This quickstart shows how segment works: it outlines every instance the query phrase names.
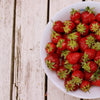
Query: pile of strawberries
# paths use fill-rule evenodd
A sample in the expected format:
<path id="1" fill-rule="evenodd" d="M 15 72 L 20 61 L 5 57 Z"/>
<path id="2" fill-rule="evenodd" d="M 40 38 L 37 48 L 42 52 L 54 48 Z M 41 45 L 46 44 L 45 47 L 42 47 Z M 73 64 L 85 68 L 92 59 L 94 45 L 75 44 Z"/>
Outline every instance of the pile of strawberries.
<path id="1" fill-rule="evenodd" d="M 70 20 L 66 20 L 63 22 L 59 20 L 54 22 L 52 29 L 51 40 L 51 42 L 48 42 L 45 48 L 46 52 L 47 52 L 47 56 L 45 59 L 47 66 L 51 71 L 55 71 L 57 75 L 60 79 L 64 80 L 64 84 L 67 91 L 74 91 L 80 88 L 81 90 L 85 92 L 89 91 L 89 90 L 92 85 L 96 86 L 100 86 L 100 13 L 99 13 L 95 15 L 95 14 L 92 8 L 88 7 L 86 7 L 83 11 L 72 9 L 70 16 Z"/>

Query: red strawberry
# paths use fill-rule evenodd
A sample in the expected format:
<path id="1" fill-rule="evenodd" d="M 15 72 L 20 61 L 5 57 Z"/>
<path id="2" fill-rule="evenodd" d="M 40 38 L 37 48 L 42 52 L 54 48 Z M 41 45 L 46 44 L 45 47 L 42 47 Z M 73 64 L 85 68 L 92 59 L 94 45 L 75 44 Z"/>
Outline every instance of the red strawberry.
<path id="1" fill-rule="evenodd" d="M 80 48 L 83 52 L 86 48 L 87 49 L 91 48 L 93 43 L 95 43 L 95 38 L 93 36 L 89 35 L 86 37 L 81 38 L 79 42 L 80 46 Z"/>
<path id="2" fill-rule="evenodd" d="M 99 52 L 98 50 L 94 59 L 95 63 L 100 67 L 100 49 Z"/>
<path id="3" fill-rule="evenodd" d="M 56 45 L 54 43 L 50 42 L 47 43 L 49 44 L 47 44 L 45 49 L 48 54 L 53 53 L 54 53 L 56 49 Z"/>
<path id="4" fill-rule="evenodd" d="M 87 49 L 84 51 L 83 60 L 84 62 L 88 62 L 86 61 L 90 60 L 94 59 L 96 54 L 96 50 L 94 49 Z"/>
<path id="5" fill-rule="evenodd" d="M 95 34 L 93 33 L 91 33 L 87 36 L 91 36 L 95 38 L 96 38 Z"/>
<path id="6" fill-rule="evenodd" d="M 69 78 L 68 68 L 67 70 L 65 67 L 61 66 L 60 67 L 57 71 L 58 72 L 56 72 L 58 77 L 61 79 L 65 80 L 65 79 Z"/>
<path id="7" fill-rule="evenodd" d="M 66 60 L 64 67 L 68 69 L 70 73 L 71 72 L 73 71 L 73 72 L 80 69 L 81 67 L 81 65 L 77 63 L 78 64 L 71 65 L 73 64 L 69 64 L 69 61 L 67 65 L 66 62 L 67 62 Z"/>
<path id="8" fill-rule="evenodd" d="M 67 42 L 67 36 L 68 38 L 67 34 L 63 34 L 62 36 Z"/>
<path id="9" fill-rule="evenodd" d="M 75 41 L 79 41 L 81 38 L 81 36 L 79 32 L 74 32 L 72 33 L 67 35 L 67 41 L 74 40 Z"/>
<path id="10" fill-rule="evenodd" d="M 87 25 L 83 23 L 79 23 L 76 27 L 77 31 L 83 36 L 86 36 L 88 34 L 89 30 L 89 29 L 88 25 Z"/>
<path id="11" fill-rule="evenodd" d="M 100 86 L 100 77 L 99 79 L 95 79 L 95 81 L 92 81 L 91 84 L 95 86 Z"/>
<path id="12" fill-rule="evenodd" d="M 92 73 L 96 72 L 97 68 L 97 64 L 96 63 L 92 61 L 87 61 L 89 62 L 84 63 L 82 67 L 84 70 L 90 73 L 92 72 Z"/>
<path id="13" fill-rule="evenodd" d="M 71 15 L 71 17 L 70 15 L 71 20 L 77 24 L 79 24 L 76 22 L 80 21 L 81 14 L 79 13 L 81 12 L 76 11 L 78 10 L 72 9 L 71 13 L 70 11 Z"/>
<path id="14" fill-rule="evenodd" d="M 75 80 L 74 81 L 77 85 L 81 84 L 84 77 L 84 75 L 82 71 L 78 70 L 77 70 L 73 72 L 71 77 L 73 77 L 71 78 Z"/>
<path id="15" fill-rule="evenodd" d="M 66 79 L 64 83 L 65 87 L 67 90 L 68 91 L 75 91 L 80 87 L 78 85 L 74 83 L 74 82 L 71 78 L 67 78 L 69 79 Z"/>
<path id="16" fill-rule="evenodd" d="M 69 64 L 68 60 L 62 58 L 61 61 L 61 66 L 64 66 L 66 68 L 70 66 L 71 66 L 73 65 Z"/>
<path id="17" fill-rule="evenodd" d="M 80 22 L 80 20 L 75 20 L 74 22 L 77 26 Z"/>
<path id="18" fill-rule="evenodd" d="M 91 77 L 93 74 L 94 73 L 90 73 L 86 71 L 84 71 L 84 74 L 85 80 L 91 81 Z"/>
<path id="19" fill-rule="evenodd" d="M 70 40 L 72 41 L 67 41 L 67 45 L 66 46 L 67 50 L 71 51 L 72 52 L 78 51 L 79 47 L 79 45 L 77 41 L 76 41 Z"/>
<path id="20" fill-rule="evenodd" d="M 100 49 L 100 42 L 95 42 L 94 44 L 93 42 L 92 49 L 96 49 L 94 50 L 99 51 Z"/>
<path id="21" fill-rule="evenodd" d="M 65 60 L 67 56 L 70 52 L 69 50 L 65 50 L 61 52 L 61 57 L 64 57 Z"/>
<path id="22" fill-rule="evenodd" d="M 64 26 L 63 22 L 59 21 L 55 21 L 53 26 L 53 30 L 59 33 L 60 31 L 60 33 L 65 31 L 64 30 L 63 28 Z"/>
<path id="23" fill-rule="evenodd" d="M 99 23 L 100 21 L 100 14 L 99 12 L 96 16 L 96 19 Z"/>
<path id="24" fill-rule="evenodd" d="M 80 89 L 85 92 L 89 91 L 90 87 L 91 87 L 91 83 L 89 81 L 83 80 L 80 86 Z"/>
<path id="25" fill-rule="evenodd" d="M 91 81 L 92 85 L 96 86 L 100 86 L 100 70 L 98 69 L 91 77 Z"/>
<path id="26" fill-rule="evenodd" d="M 61 34 L 54 31 L 53 31 L 51 35 L 51 38 L 52 42 L 56 44 L 61 37 L 62 37 Z"/>
<path id="27" fill-rule="evenodd" d="M 65 39 L 61 38 L 60 37 L 59 41 L 58 41 L 56 46 L 57 48 L 58 49 L 62 51 L 66 49 L 66 43 Z"/>
<path id="28" fill-rule="evenodd" d="M 67 58 L 66 58 L 70 64 L 76 64 L 79 60 L 81 58 L 81 54 L 77 52 L 73 53 L 69 53 L 71 54 L 67 55 Z"/>
<path id="29" fill-rule="evenodd" d="M 45 61 L 47 65 L 47 66 L 49 69 L 54 71 L 58 69 L 59 68 L 59 64 L 60 64 L 59 58 L 57 54 L 49 54 L 51 55 L 47 55 L 46 59 L 45 57 Z"/>
<path id="30" fill-rule="evenodd" d="M 71 26 L 73 30 L 75 27 L 74 21 L 73 23 L 71 20 L 66 20 L 65 22 L 64 20 L 64 25 L 67 26 Z"/>
<path id="31" fill-rule="evenodd" d="M 88 24 L 94 21 L 95 21 L 95 16 L 93 10 L 92 12 L 92 7 L 91 9 L 88 7 L 86 7 L 84 12 L 82 12 L 81 17 L 83 23 Z"/>
<path id="32" fill-rule="evenodd" d="M 60 57 L 61 57 L 61 53 L 62 51 L 58 49 L 56 49 L 56 54 Z"/>
<path id="33" fill-rule="evenodd" d="M 93 32 L 97 32 L 99 29 L 100 25 L 97 21 L 93 21 L 89 26 L 90 31 Z"/>
<path id="34" fill-rule="evenodd" d="M 65 65 L 63 66 L 69 70 L 69 72 L 72 72 L 73 70 L 73 72 L 80 69 L 81 67 L 80 63 L 79 65 L 78 63 L 73 65 L 68 63 L 67 65 L 65 61 L 64 63 Z"/>
<path id="35" fill-rule="evenodd" d="M 99 41 L 100 43 L 100 28 L 95 34 L 97 41 Z"/>
<path id="36" fill-rule="evenodd" d="M 70 20 L 68 20 L 64 22 L 65 27 L 64 28 L 64 32 L 67 34 L 71 33 L 74 28 L 75 28 L 75 24 Z"/>
<path id="37" fill-rule="evenodd" d="M 81 57 L 79 61 L 80 65 L 83 61 L 83 57 L 84 53 L 80 53 Z"/>
<path id="38" fill-rule="evenodd" d="M 80 69 L 81 67 L 81 65 L 77 63 L 78 64 L 74 64 L 72 67 L 72 71 L 76 71 Z"/>

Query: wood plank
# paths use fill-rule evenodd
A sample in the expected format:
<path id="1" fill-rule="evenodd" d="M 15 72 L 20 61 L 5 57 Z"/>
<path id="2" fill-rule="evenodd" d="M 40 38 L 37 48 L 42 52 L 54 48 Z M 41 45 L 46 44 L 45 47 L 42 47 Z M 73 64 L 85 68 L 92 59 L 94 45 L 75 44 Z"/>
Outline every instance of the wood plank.
<path id="1" fill-rule="evenodd" d="M 14 76 L 13 94 L 13 100 L 44 100 L 44 94 L 45 74 L 42 68 L 40 58 L 40 40 L 44 30 L 47 20 L 47 0 L 15 0 L 17 1 L 16 4 L 16 23 L 15 46 L 15 51 Z"/>
<path id="2" fill-rule="evenodd" d="M 49 80 L 48 81 L 48 90 L 47 94 L 48 100 L 81 100 L 78 98 L 76 98 L 65 94 L 60 90 Z M 74 3 L 80 2 L 83 0 L 56 0 L 58 1 L 54 0 L 50 0 L 50 19 L 54 16 L 56 12 L 57 12 L 61 9 Z"/>
<path id="3" fill-rule="evenodd" d="M 14 4 L 14 0 L 0 0 L 0 100 L 5 100 L 10 99 L 10 81 L 11 67 L 11 63 L 12 47 L 12 38 L 13 22 L 13 14 Z"/>
<path id="4" fill-rule="evenodd" d="M 87 1 L 95 1 L 100 2 L 100 0 L 84 0 Z"/>

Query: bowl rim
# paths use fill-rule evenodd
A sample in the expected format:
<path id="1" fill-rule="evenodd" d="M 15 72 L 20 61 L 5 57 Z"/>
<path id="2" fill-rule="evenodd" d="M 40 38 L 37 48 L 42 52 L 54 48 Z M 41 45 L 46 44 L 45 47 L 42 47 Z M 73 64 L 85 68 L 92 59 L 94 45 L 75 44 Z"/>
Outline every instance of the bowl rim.
<path id="1" fill-rule="evenodd" d="M 100 5 L 100 2 L 94 1 L 85 1 L 83 2 L 78 2 L 67 6 L 58 11 L 57 12 L 49 21 L 46 26 L 43 32 L 43 33 L 40 43 L 40 55 L 41 61 L 42 65 L 41 63 L 43 69 L 47 76 L 54 85 L 60 90 L 64 93 L 74 97 L 86 99 L 96 99 L 100 98 L 100 96 L 98 97 L 90 98 L 92 97 L 83 97 L 80 95 L 77 96 L 73 94 L 71 94 L 65 91 L 57 84 L 56 83 L 51 76 L 50 76 L 45 68 L 43 59 L 42 58 L 42 50 L 43 38 L 45 34 L 45 32 L 47 28 L 50 24 L 53 18 L 54 19 L 58 14 L 59 16 L 59 12 L 60 13 L 65 9 L 67 9 L 71 6 L 73 6 L 77 4 L 81 4 L 92 3 L 99 3 Z"/>

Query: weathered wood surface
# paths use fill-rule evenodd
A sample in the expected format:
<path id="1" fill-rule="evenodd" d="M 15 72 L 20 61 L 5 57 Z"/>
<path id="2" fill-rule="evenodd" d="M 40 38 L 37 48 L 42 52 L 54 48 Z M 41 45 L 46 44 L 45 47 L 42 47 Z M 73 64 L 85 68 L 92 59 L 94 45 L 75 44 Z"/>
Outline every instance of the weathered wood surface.
<path id="1" fill-rule="evenodd" d="M 15 55 L 14 72 L 14 77 L 13 94 L 13 100 L 44 100 L 44 95 L 45 83 L 45 74 L 42 68 L 40 58 L 40 42 L 47 20 L 47 0 L 17 0 L 16 3 L 16 16 L 15 39 Z"/>
<path id="2" fill-rule="evenodd" d="M 40 52 L 39 54 L 40 48 L 40 41 L 45 27 L 48 19 L 47 15 L 49 11 L 49 19 L 51 19 L 55 14 L 57 12 L 64 7 L 65 7 L 74 3 L 81 2 L 83 1 L 81 0 L 0 0 L 0 66 L 1 64 L 0 71 L 0 100 L 10 100 L 8 99 L 15 100 L 46 100 L 45 97 L 45 74 L 42 68 L 41 62 L 40 59 Z M 76 98 L 65 94 L 60 90 L 48 79 L 47 82 L 47 100 L 81 100 L 78 98 Z M 13 88 L 11 84 L 12 79 L 11 78 L 11 70 L 14 68 Z M 15 15 L 13 14 L 14 12 L 14 1 L 16 2 L 15 7 Z M 10 94 L 10 93 L 11 87 L 12 87 L 12 98 Z M 100 1 L 100 0 L 85 0 L 88 1 Z M 15 35 L 15 44 L 13 44 L 14 42 L 14 33 Z M 50 1 L 49 4 L 49 9 L 47 9 L 48 7 L 48 1 Z M 93 100 L 100 100 L 100 99 L 90 99 Z M 14 25 L 14 21 L 15 23 L 15 28 Z M 13 62 L 14 60 L 14 64 L 13 66 Z M 15 18 L 12 17 L 16 16 L 15 17 Z M 14 58 L 14 59 L 11 58 L 15 57 Z M 15 29 L 15 34 L 14 32 Z"/>
<path id="3" fill-rule="evenodd" d="M 0 100 L 7 100 L 7 99 L 9 100 L 10 98 L 10 79 L 11 69 L 11 65 L 12 61 L 11 63 L 12 49 L 12 42 L 13 26 L 13 14 L 14 0 L 0 0 Z"/>
<path id="4" fill-rule="evenodd" d="M 65 94 L 60 90 L 49 80 L 48 81 L 48 90 L 47 94 L 48 92 L 47 96 L 48 100 L 81 100 L 78 98 L 76 98 Z M 49 15 L 50 19 L 61 9 L 74 3 L 81 2 L 83 1 L 81 0 L 56 0 L 58 1 L 54 0 L 50 0 L 50 17 Z"/>

